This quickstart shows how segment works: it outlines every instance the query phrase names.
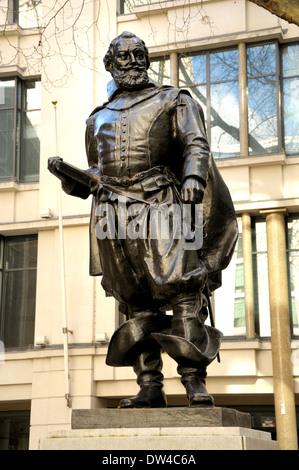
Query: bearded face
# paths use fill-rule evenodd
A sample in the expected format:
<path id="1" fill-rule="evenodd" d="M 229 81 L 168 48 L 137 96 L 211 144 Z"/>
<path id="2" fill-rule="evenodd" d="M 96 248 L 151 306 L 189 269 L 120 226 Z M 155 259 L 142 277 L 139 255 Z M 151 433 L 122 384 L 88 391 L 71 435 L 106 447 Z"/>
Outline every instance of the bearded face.
<path id="1" fill-rule="evenodd" d="M 114 70 L 113 77 L 118 87 L 125 90 L 130 90 L 139 89 L 148 83 L 149 78 L 146 70 L 141 69 L 136 67 L 128 70 Z"/>
<path id="2" fill-rule="evenodd" d="M 111 70 L 112 75 L 118 87 L 125 90 L 132 90 L 141 88 L 147 84 L 149 80 L 146 64 L 146 57 L 142 45 L 137 38 L 123 38 L 116 42 L 114 51 L 115 53 L 113 64 Z"/>

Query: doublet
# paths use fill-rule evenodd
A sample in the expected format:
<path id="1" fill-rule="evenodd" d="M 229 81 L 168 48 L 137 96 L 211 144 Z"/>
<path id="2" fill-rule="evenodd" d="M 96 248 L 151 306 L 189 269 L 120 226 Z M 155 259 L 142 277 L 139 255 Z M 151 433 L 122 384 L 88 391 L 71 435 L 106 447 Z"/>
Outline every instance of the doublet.
<path id="1" fill-rule="evenodd" d="M 87 121 L 87 149 L 90 165 L 98 165 L 100 174 L 115 177 L 132 177 L 137 174 L 159 165 L 168 166 L 178 177 L 182 181 L 189 176 L 196 176 L 205 184 L 207 177 L 209 157 L 209 146 L 206 138 L 201 109 L 187 93 L 179 89 L 168 87 L 151 87 L 143 90 L 131 92 L 121 92 L 101 107 L 96 109 Z"/>

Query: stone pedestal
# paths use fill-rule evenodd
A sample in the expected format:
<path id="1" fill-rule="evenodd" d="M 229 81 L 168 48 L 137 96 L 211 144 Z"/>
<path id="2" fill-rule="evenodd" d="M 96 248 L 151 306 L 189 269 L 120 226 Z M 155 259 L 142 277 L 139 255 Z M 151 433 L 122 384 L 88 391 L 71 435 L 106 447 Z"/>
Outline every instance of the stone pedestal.
<path id="1" fill-rule="evenodd" d="M 270 433 L 251 429 L 250 415 L 227 408 L 196 408 L 180 407 L 178 408 L 152 409 L 112 409 L 74 410 L 72 415 L 72 429 L 68 431 L 61 431 L 53 432 L 40 442 L 40 450 L 106 450 L 118 452 L 123 451 L 162 451 L 166 452 L 210 450 L 278 450 L 277 442 L 271 440 Z"/>
<path id="2" fill-rule="evenodd" d="M 73 410 L 72 415 L 72 429 L 88 429 L 111 428 L 171 428 L 182 427 L 186 428 L 191 427 L 236 427 L 251 428 L 251 419 L 250 414 L 241 412 L 230 408 L 214 407 L 170 407 L 168 408 L 116 409 L 107 409 Z"/>

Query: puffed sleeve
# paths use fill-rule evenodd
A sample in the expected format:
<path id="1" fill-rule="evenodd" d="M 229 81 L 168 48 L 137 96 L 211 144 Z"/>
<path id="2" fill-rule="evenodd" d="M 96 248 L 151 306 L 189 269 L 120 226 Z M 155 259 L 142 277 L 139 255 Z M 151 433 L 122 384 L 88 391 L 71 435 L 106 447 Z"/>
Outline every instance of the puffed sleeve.
<path id="1" fill-rule="evenodd" d="M 182 90 L 179 94 L 177 99 L 176 114 L 176 134 L 181 146 L 183 153 L 183 166 L 182 177 L 183 181 L 189 177 L 195 177 L 199 178 L 202 184 L 206 185 L 211 157 L 209 144 L 207 139 L 204 121 L 204 115 L 201 107 L 188 93 Z"/>
<path id="2" fill-rule="evenodd" d="M 89 166 L 97 166 L 98 162 L 97 143 L 96 139 L 94 135 L 94 118 L 95 117 L 91 116 L 86 121 L 85 143 L 87 157 Z"/>

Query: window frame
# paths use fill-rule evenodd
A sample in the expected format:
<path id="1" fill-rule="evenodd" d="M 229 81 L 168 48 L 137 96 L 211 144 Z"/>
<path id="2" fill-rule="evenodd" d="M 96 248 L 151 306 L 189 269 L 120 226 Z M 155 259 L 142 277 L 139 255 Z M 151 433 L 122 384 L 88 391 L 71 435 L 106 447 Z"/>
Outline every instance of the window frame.
<path id="1" fill-rule="evenodd" d="M 284 85 L 285 81 L 292 79 L 299 79 L 299 73 L 296 75 L 289 75 L 285 76 L 283 69 L 283 53 L 282 51 L 288 47 L 297 46 L 299 49 L 299 41 L 292 42 L 286 43 L 281 44 L 279 48 L 280 52 L 280 68 L 279 72 L 280 76 L 280 89 L 281 97 L 280 101 L 281 107 L 281 127 L 282 141 L 282 145 L 286 155 L 288 158 L 293 157 L 299 155 L 299 147 L 297 153 L 290 153 L 288 154 L 285 150 L 285 123 L 284 119 L 285 115 L 285 100 Z"/>
<path id="2" fill-rule="evenodd" d="M 273 44 L 275 48 L 275 72 L 266 74 L 261 74 L 249 76 L 247 71 L 246 75 L 247 91 L 248 96 L 248 84 L 249 80 L 271 76 L 275 77 L 275 91 L 276 101 L 275 105 L 276 109 L 277 124 L 277 152 L 271 152 L 253 153 L 249 151 L 250 146 L 249 141 L 249 129 L 248 132 L 248 155 L 253 157 L 257 157 L 263 155 L 269 155 L 277 153 L 282 153 L 284 149 L 283 147 L 282 130 L 282 105 L 281 103 L 282 99 L 281 95 L 282 85 L 282 79 L 281 70 L 282 66 L 281 55 L 281 49 L 277 40 L 271 40 L 267 41 L 263 41 L 246 45 L 246 59 L 247 57 L 247 52 L 249 48 L 254 47 L 264 46 L 268 44 Z M 249 128 L 249 119 L 248 121 L 248 130 Z"/>
<path id="3" fill-rule="evenodd" d="M 291 271 L 291 253 L 298 253 L 298 260 L 299 258 L 299 243 L 297 248 L 293 248 L 289 245 L 291 240 L 288 231 L 289 227 L 289 223 L 294 220 L 299 220 L 299 214 L 291 214 L 286 218 L 285 222 L 286 244 L 287 271 L 288 281 L 288 288 L 289 308 L 290 322 L 291 332 L 291 336 L 294 337 L 299 336 L 295 334 L 295 327 L 299 332 L 299 312 L 295 312 L 297 317 L 297 325 L 294 324 L 294 318 L 295 316 L 293 311 L 292 302 L 292 291 L 291 286 L 292 288 Z"/>
<path id="4" fill-rule="evenodd" d="M 271 75 L 275 84 L 275 102 L 274 104 L 276 112 L 275 116 L 276 120 L 277 144 L 277 148 L 269 153 L 266 149 L 260 152 L 254 152 L 250 150 L 250 136 L 249 131 L 248 104 L 242 109 L 240 93 L 239 96 L 239 105 L 240 125 L 241 127 L 241 120 L 245 121 L 248 128 L 247 136 L 240 134 L 239 144 L 240 146 L 240 155 L 231 156 L 215 157 L 218 161 L 222 160 L 239 159 L 243 157 L 257 158 L 261 156 L 275 155 L 285 153 L 286 157 L 299 156 L 299 150 L 292 153 L 287 153 L 285 146 L 285 139 L 284 132 L 285 127 L 284 114 L 284 80 L 292 78 L 299 78 L 299 74 L 292 77 L 283 75 L 283 50 L 289 46 L 299 45 L 299 41 L 280 44 L 276 38 L 272 40 L 263 40 L 246 44 L 246 58 L 245 77 L 240 66 L 237 81 L 240 86 L 241 82 L 246 84 L 246 90 L 248 96 L 248 80 L 254 80 L 257 76 L 253 76 L 249 76 L 247 68 L 247 52 L 248 48 L 261 46 L 271 44 L 275 47 L 274 55 L 275 65 L 275 70 Z M 185 57 L 190 57 L 200 55 L 206 56 L 206 78 L 205 82 L 192 81 L 192 76 L 189 84 L 183 84 L 180 76 L 179 79 L 179 88 L 186 88 L 191 90 L 204 85 L 206 89 L 206 95 L 204 103 L 206 107 L 205 117 L 207 125 L 207 133 L 210 143 L 212 130 L 211 123 L 211 85 L 217 84 L 218 82 L 211 80 L 210 67 L 210 58 L 212 53 L 237 49 L 240 60 L 240 52 L 239 47 L 243 43 L 239 43 L 234 45 L 220 48 L 215 48 L 207 50 L 187 51 L 178 54 L 178 67 L 180 71 L 180 60 Z M 242 152 L 243 144 L 248 147 L 246 153 Z M 270 74 L 265 73 L 257 77 L 266 77 Z M 218 83 L 225 83 L 223 80 Z M 230 82 L 235 80 L 231 79 Z"/>
<path id="5" fill-rule="evenodd" d="M 41 111 L 41 107 L 33 109 L 28 109 L 25 102 L 25 92 L 27 84 L 31 82 L 38 83 L 36 82 L 41 82 L 40 78 L 35 78 L 21 79 L 17 76 L 9 77 L 0 77 L 1 82 L 14 81 L 14 106 L 0 107 L 0 112 L 9 110 L 13 110 L 13 128 L 12 159 L 12 171 L 11 175 L 8 175 L 3 178 L 0 178 L 0 182 L 15 181 L 19 183 L 34 183 L 39 182 L 39 161 L 38 164 L 38 175 L 32 175 L 27 179 L 25 178 L 22 170 L 24 163 L 25 142 L 24 137 L 24 119 L 28 112 Z M 39 152 L 39 159 L 40 157 L 40 150 Z"/>
<path id="6" fill-rule="evenodd" d="M 126 7 L 127 0 L 119 0 L 118 8 L 119 14 L 120 15 L 132 14 L 132 11 L 128 11 L 128 12 L 125 11 Z M 144 6 L 154 4 L 159 3 L 159 0 L 155 0 L 153 1 L 149 0 L 144 3 L 137 3 L 132 5 L 133 8 L 140 6 Z"/>
<path id="7" fill-rule="evenodd" d="M 32 342 L 26 345 L 7 345 L 5 335 L 5 331 L 7 318 L 7 314 L 5 310 L 6 300 L 6 276 L 8 273 L 15 272 L 35 271 L 37 275 L 38 236 L 37 234 L 29 234 L 27 235 L 12 236 L 6 237 L 0 236 L 0 241 L 2 248 L 3 257 L 2 258 L 2 277 L 0 285 L 0 339 L 3 343 L 5 347 L 5 350 L 26 349 L 30 348 L 33 344 L 34 340 L 34 324 L 31 332 Z M 36 254 L 36 262 L 35 266 L 20 267 L 8 268 L 8 252 L 9 244 L 12 240 L 17 241 L 17 240 L 36 240 L 37 245 Z M 35 302 L 36 300 L 36 288 L 37 276 L 35 278 Z M 35 304 L 33 315 L 35 320 L 36 306 Z"/>
<path id="8" fill-rule="evenodd" d="M 229 83 L 236 83 L 238 87 L 240 78 L 238 72 L 235 78 L 224 79 L 220 80 L 213 80 L 211 76 L 211 55 L 216 53 L 236 51 L 238 56 L 238 45 L 233 45 L 220 48 L 187 53 L 180 53 L 178 60 L 178 67 L 180 71 L 180 59 L 187 57 L 193 57 L 199 55 L 205 55 L 206 79 L 204 82 L 195 82 L 189 85 L 181 85 L 179 76 L 179 86 L 180 88 L 195 89 L 199 87 L 206 87 L 206 92 L 205 103 L 206 109 L 205 118 L 208 139 L 212 146 L 212 128 L 217 126 L 211 126 L 212 114 L 212 109 L 211 105 L 212 101 L 212 87 L 218 85 Z M 238 155 L 227 156 L 223 157 L 214 157 L 218 160 L 225 160 L 233 158 L 241 158 L 241 147 L 240 136 L 239 138 L 239 148 Z M 240 114 L 240 98 L 238 92 L 239 112 Z M 239 121 L 239 126 L 235 132 L 239 132 L 240 123 Z M 234 139 L 236 137 L 230 136 Z M 240 120 L 238 113 L 238 119 Z"/>
<path id="9" fill-rule="evenodd" d="M 40 19 L 41 19 L 37 14 L 36 19 L 37 20 L 35 25 L 27 26 L 23 26 L 21 22 L 20 21 L 20 14 L 24 13 L 20 9 L 20 0 L 8 0 L 7 17 L 7 24 L 12 25 L 16 25 L 23 29 L 32 29 L 39 28 L 40 26 Z M 40 4 L 42 8 L 42 0 L 30 0 L 32 1 L 32 3 L 37 1 L 37 5 L 32 5 L 33 8 L 37 7 Z M 29 10 L 25 11 L 27 12 L 30 11 L 30 4 L 29 6 Z"/>

